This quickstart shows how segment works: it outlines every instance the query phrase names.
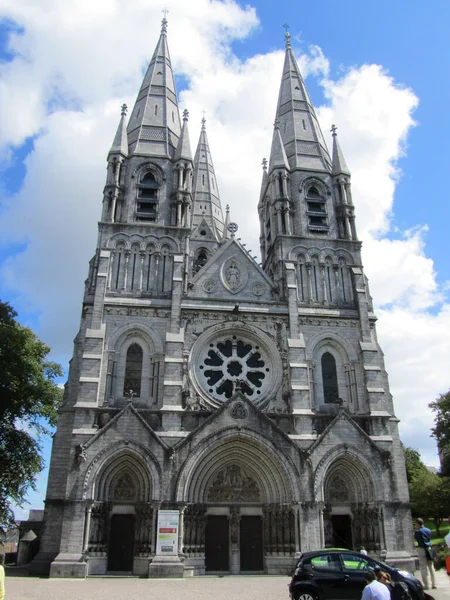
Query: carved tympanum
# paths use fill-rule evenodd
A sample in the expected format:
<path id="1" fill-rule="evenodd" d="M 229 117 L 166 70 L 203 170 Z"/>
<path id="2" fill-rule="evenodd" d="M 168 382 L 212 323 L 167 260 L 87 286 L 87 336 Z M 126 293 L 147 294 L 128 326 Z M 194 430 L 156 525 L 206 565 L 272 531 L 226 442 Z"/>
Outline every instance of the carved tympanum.
<path id="1" fill-rule="evenodd" d="M 219 472 L 209 490 L 208 497 L 209 501 L 260 501 L 260 491 L 256 482 L 240 467 L 236 465 L 231 465 Z"/>

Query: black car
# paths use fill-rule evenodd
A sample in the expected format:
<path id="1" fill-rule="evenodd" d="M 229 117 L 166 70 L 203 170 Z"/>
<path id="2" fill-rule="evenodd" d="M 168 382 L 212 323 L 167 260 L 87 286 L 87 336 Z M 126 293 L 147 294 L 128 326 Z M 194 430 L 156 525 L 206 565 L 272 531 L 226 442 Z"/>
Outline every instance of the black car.
<path id="1" fill-rule="evenodd" d="M 313 552 L 305 552 L 298 561 L 289 588 L 291 600 L 360 600 L 363 589 L 366 584 L 366 571 L 381 569 L 389 574 L 393 582 L 401 582 L 406 584 L 413 600 L 424 600 L 425 596 L 421 582 L 408 572 L 400 570 L 382 563 L 368 556 L 349 550 L 322 550 Z"/>

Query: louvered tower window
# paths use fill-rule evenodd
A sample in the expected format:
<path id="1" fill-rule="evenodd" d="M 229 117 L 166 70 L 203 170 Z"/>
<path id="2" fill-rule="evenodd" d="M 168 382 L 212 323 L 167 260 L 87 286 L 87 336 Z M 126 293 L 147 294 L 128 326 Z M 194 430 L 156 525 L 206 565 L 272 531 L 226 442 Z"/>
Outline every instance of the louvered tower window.
<path id="1" fill-rule="evenodd" d="M 316 187 L 309 187 L 306 197 L 307 207 L 308 225 L 310 232 L 317 234 L 326 234 L 329 229 L 327 222 L 326 202 L 326 198 L 319 193 Z"/>
<path id="2" fill-rule="evenodd" d="M 138 191 L 137 196 L 137 212 L 136 216 L 138 220 L 154 222 L 157 220 L 159 187 L 160 186 L 152 172 L 147 172 L 141 179 L 137 187 Z"/>

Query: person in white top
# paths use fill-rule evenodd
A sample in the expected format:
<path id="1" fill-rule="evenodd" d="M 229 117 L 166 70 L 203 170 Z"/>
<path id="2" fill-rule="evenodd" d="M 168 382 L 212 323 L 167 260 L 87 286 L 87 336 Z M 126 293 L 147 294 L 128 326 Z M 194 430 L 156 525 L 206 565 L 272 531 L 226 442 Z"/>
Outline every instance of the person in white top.
<path id="1" fill-rule="evenodd" d="M 450 530 L 449 532 L 445 537 L 444 539 L 448 547 L 450 548 Z M 448 520 L 449 526 L 450 524 L 450 518 L 449 516 Z"/>
<path id="2" fill-rule="evenodd" d="M 373 571 L 369 571 L 366 576 L 367 585 L 365 587 L 363 591 L 361 600 L 391 600 L 391 596 L 388 587 L 384 584 L 376 580 L 375 574 Z"/>

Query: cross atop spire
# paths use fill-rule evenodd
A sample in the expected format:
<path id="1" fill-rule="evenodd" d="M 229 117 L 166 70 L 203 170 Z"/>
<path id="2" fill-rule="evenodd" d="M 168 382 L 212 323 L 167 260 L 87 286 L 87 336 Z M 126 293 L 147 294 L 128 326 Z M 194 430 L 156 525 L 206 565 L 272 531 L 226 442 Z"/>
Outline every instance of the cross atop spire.
<path id="1" fill-rule="evenodd" d="M 286 48 L 290 48 L 291 47 L 291 43 L 290 39 L 291 37 L 289 31 L 289 24 L 285 23 L 284 23 L 282 27 L 285 28 L 285 34 L 284 38 L 285 40 Z"/>
<path id="2" fill-rule="evenodd" d="M 331 132 L 332 132 L 332 136 L 335 137 L 337 136 L 336 130 L 337 132 L 337 127 L 334 123 L 331 127 L 330 133 Z"/>
<path id="3" fill-rule="evenodd" d="M 186 109 L 184 109 L 183 114 L 183 121 L 188 121 L 189 117 L 189 111 Z"/>
<path id="4" fill-rule="evenodd" d="M 121 116 L 126 116 L 128 108 L 128 106 L 124 103 L 121 107 Z"/>
<path id="5" fill-rule="evenodd" d="M 203 111 L 203 117 L 201 121 L 202 125 L 201 129 L 203 130 L 201 131 L 205 131 L 206 129 L 206 120 L 204 115 L 205 113 L 205 111 Z"/>
<path id="6" fill-rule="evenodd" d="M 168 22 L 166 17 L 169 12 L 169 11 L 166 6 L 162 11 L 164 15 L 164 16 L 161 22 L 161 34 L 166 34 L 167 32 L 167 26 Z"/>

